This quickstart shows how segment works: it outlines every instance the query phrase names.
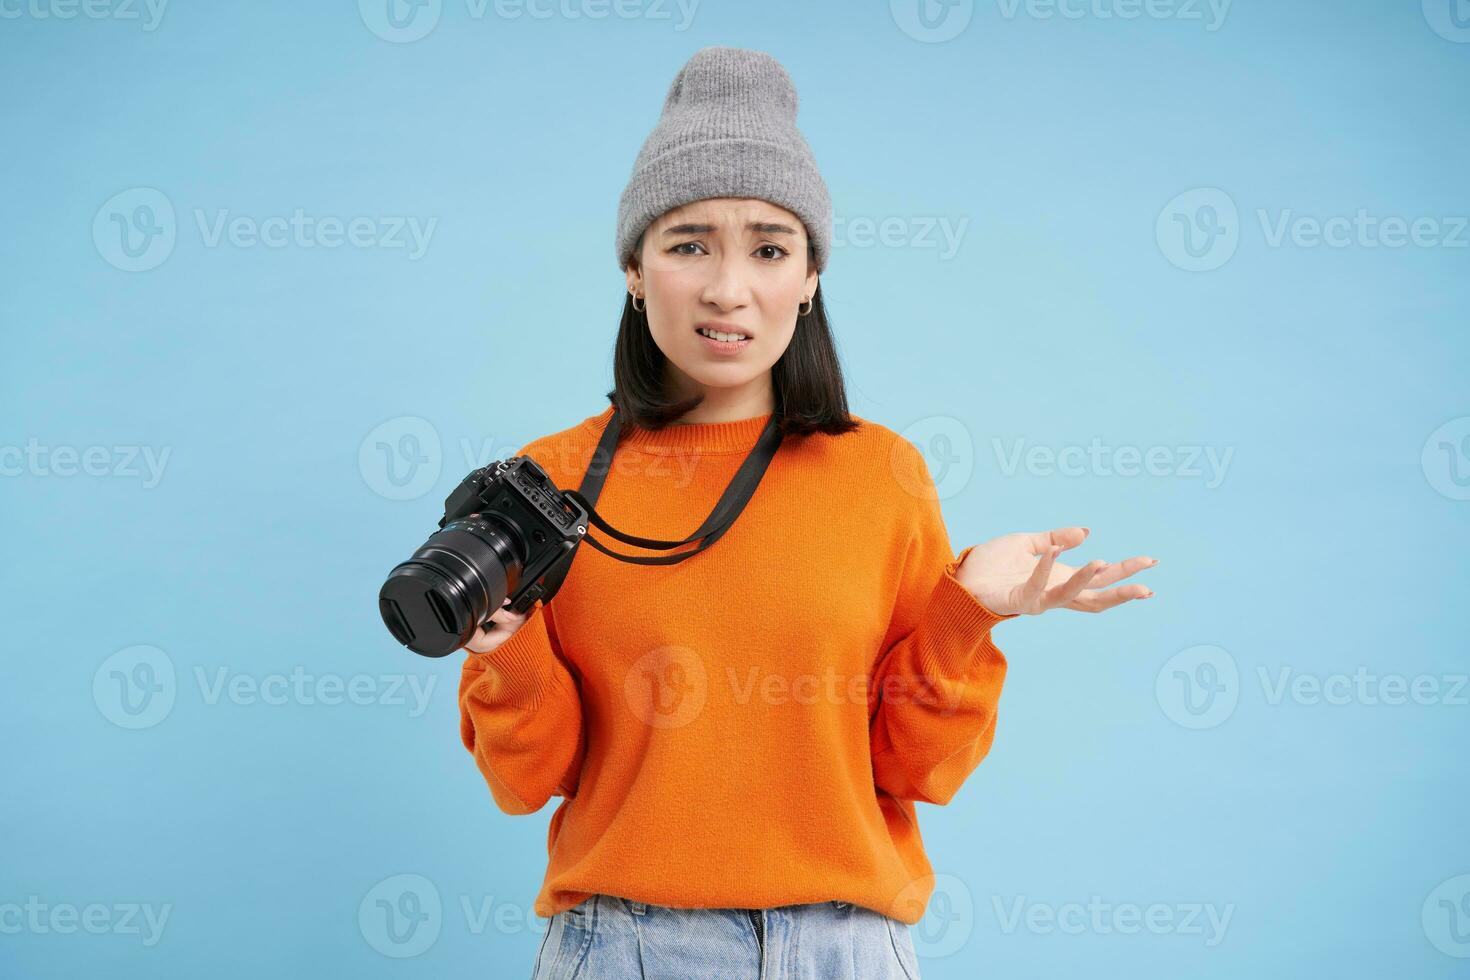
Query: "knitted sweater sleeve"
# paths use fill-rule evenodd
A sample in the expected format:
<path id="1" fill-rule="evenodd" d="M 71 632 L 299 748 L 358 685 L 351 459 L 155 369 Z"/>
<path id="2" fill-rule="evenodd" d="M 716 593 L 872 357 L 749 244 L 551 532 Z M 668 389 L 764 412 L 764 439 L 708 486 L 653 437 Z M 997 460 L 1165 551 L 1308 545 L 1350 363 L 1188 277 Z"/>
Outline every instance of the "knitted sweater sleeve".
<path id="1" fill-rule="evenodd" d="M 468 652 L 462 668 L 459 694 L 461 739 L 487 782 L 497 806 L 506 813 L 518 815 L 539 811 L 552 795 L 575 796 L 585 752 L 580 687 L 568 667 L 558 639 L 552 607 L 537 601 L 520 627 L 498 647 L 486 654 Z"/>
<path id="2" fill-rule="evenodd" d="M 584 755 L 581 702 L 576 682 L 564 662 L 555 635 L 552 610 L 538 601 L 516 632 L 495 649 L 485 654 L 468 653 L 463 665 L 459 694 L 462 741 L 474 758 L 500 810 L 510 814 L 527 814 L 541 809 L 552 795 L 574 797 Z"/>
<path id="3" fill-rule="evenodd" d="M 913 516 L 891 619 L 870 689 L 870 748 L 876 787 L 897 798 L 946 805 L 988 752 L 994 736 L 998 704 L 1008 661 L 992 641 L 991 627 L 1016 615 L 997 615 L 971 595 L 954 576 L 973 546 L 954 556 L 932 479 L 922 456 L 907 440 L 898 439 L 892 460 L 910 489 Z"/>

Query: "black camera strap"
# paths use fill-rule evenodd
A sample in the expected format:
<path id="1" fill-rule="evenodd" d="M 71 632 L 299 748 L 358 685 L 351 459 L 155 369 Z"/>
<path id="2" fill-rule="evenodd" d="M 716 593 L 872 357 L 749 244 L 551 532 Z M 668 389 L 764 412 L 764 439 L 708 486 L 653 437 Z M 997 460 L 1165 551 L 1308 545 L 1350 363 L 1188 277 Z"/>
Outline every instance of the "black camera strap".
<path id="1" fill-rule="evenodd" d="M 588 534 L 582 538 L 599 551 L 624 562 L 650 565 L 682 562 L 711 546 L 733 525 L 754 493 L 782 441 L 779 412 L 773 412 L 755 445 L 700 528 L 684 540 L 672 541 L 639 537 L 618 531 L 595 511 L 595 505 L 610 470 L 621 426 L 618 412 L 615 408 L 593 454 L 578 491 L 566 491 L 566 495 L 585 508 L 592 523 L 607 534 L 625 543 L 653 550 L 669 550 L 699 541 L 698 547 L 675 555 L 659 556 L 636 556 L 615 552 Z M 543 603 L 549 602 L 558 590 L 570 567 L 575 548 L 572 554 L 544 577 Z"/>

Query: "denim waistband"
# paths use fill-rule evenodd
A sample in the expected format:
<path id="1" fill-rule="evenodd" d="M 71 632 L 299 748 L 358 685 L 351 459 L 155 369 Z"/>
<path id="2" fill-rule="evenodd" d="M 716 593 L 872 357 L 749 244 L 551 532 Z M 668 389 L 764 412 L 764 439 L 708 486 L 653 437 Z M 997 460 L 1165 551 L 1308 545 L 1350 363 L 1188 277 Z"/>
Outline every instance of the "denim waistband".
<path id="1" fill-rule="evenodd" d="M 650 903 L 619 898 L 615 900 L 621 902 L 633 915 L 644 915 L 650 907 Z M 830 900 L 825 903 L 838 910 L 846 908 L 852 903 L 845 900 Z M 761 909 L 740 909 L 744 911 L 750 911 L 759 912 Z"/>

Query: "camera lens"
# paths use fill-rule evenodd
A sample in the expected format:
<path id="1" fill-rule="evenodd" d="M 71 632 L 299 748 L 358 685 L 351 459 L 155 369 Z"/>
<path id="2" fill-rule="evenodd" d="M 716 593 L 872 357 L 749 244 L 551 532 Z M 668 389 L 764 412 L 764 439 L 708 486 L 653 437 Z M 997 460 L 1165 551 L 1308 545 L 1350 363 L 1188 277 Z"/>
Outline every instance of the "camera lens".
<path id="1" fill-rule="evenodd" d="M 442 657 L 463 646 L 517 586 L 527 551 L 517 532 L 508 525 L 476 514 L 448 524 L 434 534 L 407 560 L 395 567 L 380 590 L 379 607 L 384 623 L 398 641 L 420 655 Z"/>

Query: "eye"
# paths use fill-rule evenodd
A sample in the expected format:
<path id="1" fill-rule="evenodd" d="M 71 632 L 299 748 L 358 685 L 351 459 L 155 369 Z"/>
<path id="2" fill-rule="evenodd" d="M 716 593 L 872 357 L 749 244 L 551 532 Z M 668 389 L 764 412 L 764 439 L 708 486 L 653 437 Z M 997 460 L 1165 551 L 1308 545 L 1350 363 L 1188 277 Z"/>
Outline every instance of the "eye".
<path id="1" fill-rule="evenodd" d="M 686 255 L 692 255 L 697 253 L 677 251 L 680 249 L 691 246 L 697 246 L 702 249 L 703 247 L 699 242 L 686 242 L 675 245 L 668 250 L 671 254 Z"/>
<path id="2" fill-rule="evenodd" d="M 765 260 L 767 261 L 777 261 L 788 254 L 785 250 L 778 246 L 771 244 L 766 244 L 757 249 L 757 253 L 770 249 L 780 254 Z"/>

